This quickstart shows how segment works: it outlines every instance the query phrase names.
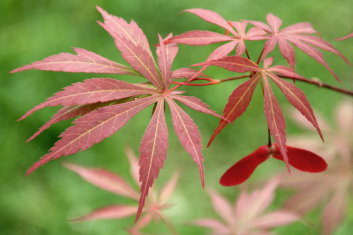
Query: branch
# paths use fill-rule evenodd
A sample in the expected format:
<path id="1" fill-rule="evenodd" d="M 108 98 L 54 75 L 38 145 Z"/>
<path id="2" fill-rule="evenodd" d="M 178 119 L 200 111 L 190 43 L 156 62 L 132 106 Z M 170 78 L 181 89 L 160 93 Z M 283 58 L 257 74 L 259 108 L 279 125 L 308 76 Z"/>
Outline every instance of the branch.
<path id="1" fill-rule="evenodd" d="M 353 96 L 353 91 L 348 90 L 341 88 L 330 85 L 322 82 L 318 79 L 314 79 L 310 80 L 311 79 L 293 77 L 287 76 L 278 75 L 279 77 L 287 79 L 292 79 L 303 82 L 308 83 L 314 85 L 315 85 L 318 87 L 322 87 L 327 89 L 332 90 L 336 92 L 348 95 Z"/>

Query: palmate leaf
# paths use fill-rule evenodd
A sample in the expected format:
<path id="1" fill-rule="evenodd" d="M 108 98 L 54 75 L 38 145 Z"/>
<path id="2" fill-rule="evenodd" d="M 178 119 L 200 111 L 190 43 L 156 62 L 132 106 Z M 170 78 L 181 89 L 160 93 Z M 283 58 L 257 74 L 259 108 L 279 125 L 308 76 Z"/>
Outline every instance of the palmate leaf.
<path id="1" fill-rule="evenodd" d="M 264 97 L 264 110 L 270 133 L 273 136 L 283 158 L 289 168 L 286 144 L 285 121 L 281 110 L 277 100 L 272 91 L 270 79 L 278 86 L 289 102 L 307 118 L 317 130 L 323 140 L 322 134 L 317 122 L 313 111 L 307 99 L 302 91 L 294 85 L 283 80 L 279 76 L 289 77 L 293 79 L 303 79 L 303 77 L 287 67 L 279 65 L 271 67 L 273 59 L 269 58 L 265 59 L 263 69 L 253 62 L 245 58 L 236 56 L 229 56 L 217 60 L 207 61 L 197 65 L 206 66 L 214 65 L 228 70 L 241 73 L 244 72 L 250 72 L 251 76 L 249 80 L 245 82 L 236 88 L 229 97 L 226 105 L 223 111 L 224 116 L 224 120 L 220 120 L 219 124 L 210 138 L 208 145 L 209 147 L 216 137 L 224 127 L 228 124 L 225 120 L 233 122 L 245 112 L 251 100 L 254 91 L 258 82 L 262 80 Z"/>
<path id="2" fill-rule="evenodd" d="M 261 38 L 267 40 L 264 47 L 262 58 L 263 59 L 278 45 L 282 55 L 288 62 L 293 69 L 295 65 L 295 55 L 294 50 L 291 44 L 292 44 L 301 50 L 305 53 L 313 58 L 318 62 L 326 67 L 333 76 L 338 80 L 339 79 L 335 72 L 332 70 L 324 59 L 322 54 L 316 47 L 321 49 L 335 54 L 341 57 L 346 63 L 350 64 L 346 57 L 332 45 L 319 37 L 310 35 L 311 34 L 317 33 L 310 23 L 299 23 L 280 29 L 282 22 L 280 18 L 272 14 L 267 14 L 267 24 L 257 21 L 247 21 L 255 26 L 260 29 L 264 30 L 268 34 Z"/>
<path id="3" fill-rule="evenodd" d="M 211 229 L 212 233 L 210 234 L 219 235 L 244 234 L 251 235 L 267 235 L 274 234 L 269 231 L 277 227 L 292 223 L 298 220 L 298 216 L 288 210 L 281 209 L 270 212 L 265 212 L 275 197 L 275 191 L 280 181 L 276 178 L 267 183 L 263 188 L 256 189 L 252 192 L 247 192 L 242 190 L 235 202 L 231 203 L 229 202 L 215 191 L 210 191 L 209 194 L 215 211 L 218 215 L 218 218 L 202 218 L 193 222 L 195 225 Z"/>
<path id="4" fill-rule="evenodd" d="M 136 191 L 134 186 L 129 183 L 123 178 L 116 174 L 107 170 L 99 168 L 91 168 L 77 165 L 70 163 L 64 163 L 65 167 L 77 174 L 85 181 L 99 188 L 113 193 L 117 196 L 121 196 L 127 199 L 123 204 L 107 205 L 101 208 L 99 208 L 85 215 L 71 219 L 72 222 L 76 222 L 96 220 L 119 219 L 129 217 L 135 215 L 138 209 L 139 192 Z M 143 214 L 140 220 L 134 224 L 127 230 L 132 234 L 139 234 L 140 230 L 148 225 L 150 222 L 167 218 L 163 211 L 173 206 L 170 202 L 170 197 L 174 191 L 178 182 L 179 174 L 175 173 L 158 191 L 155 187 L 151 189 L 152 195 L 148 197 L 149 204 L 144 209 Z M 131 175 L 134 180 L 136 185 L 139 185 L 138 172 L 138 160 L 130 148 L 126 149 L 126 154 L 130 162 Z"/>
<path id="5" fill-rule="evenodd" d="M 51 97 L 25 114 L 22 119 L 40 109 L 51 106 L 64 106 L 43 126 L 29 139 L 34 138 L 46 129 L 57 122 L 81 116 L 73 122 L 74 125 L 65 130 L 49 152 L 38 161 L 28 170 L 27 175 L 49 161 L 87 149 L 116 132 L 138 113 L 151 105 L 155 105 L 151 121 L 141 141 L 139 179 L 141 183 L 141 192 L 136 220 L 141 214 L 150 188 L 156 179 L 166 157 L 168 145 L 168 131 L 165 119 L 165 104 L 169 104 L 172 115 L 174 129 L 182 145 L 198 165 L 202 184 L 204 186 L 203 159 L 201 148 L 201 136 L 196 125 L 188 114 L 177 105 L 174 100 L 178 101 L 195 110 L 221 118 L 222 116 L 209 109 L 207 105 L 196 97 L 182 96 L 183 91 L 174 90 L 180 86 L 170 88 L 173 78 L 189 78 L 197 76 L 207 76 L 197 71 L 185 68 L 180 69 L 173 72 L 171 68 L 178 51 L 177 43 L 165 43 L 172 37 L 171 33 L 165 38 L 159 37 L 159 44 L 157 50 L 158 60 L 155 64 L 146 36 L 134 21 L 128 23 L 124 20 L 106 13 L 103 9 L 98 8 L 104 19 L 104 23 L 98 23 L 111 34 L 123 58 L 130 64 L 133 69 L 128 68 L 131 73 L 120 73 L 145 77 L 151 84 L 135 84 L 108 78 L 95 78 L 76 83 L 55 94 Z M 108 63 L 106 59 L 81 49 L 77 51 L 78 55 L 63 55 L 50 57 L 50 63 L 60 64 L 50 70 L 73 72 L 97 72 L 96 63 Z M 118 216 L 114 208 L 106 208 L 94 214 L 89 215 L 86 219 L 98 217 L 102 214 L 110 216 Z M 69 61 L 80 60 L 80 63 L 88 61 L 93 63 L 92 67 L 87 66 L 83 69 L 81 64 L 77 69 L 74 63 L 63 64 L 63 58 Z M 13 71 L 15 72 L 30 69 L 46 70 L 48 67 L 36 63 Z M 83 170 L 76 167 L 75 171 L 82 175 L 86 175 Z M 89 181 L 94 182 L 99 179 L 90 177 Z M 166 189 L 165 194 L 166 196 L 171 189 Z M 110 210 L 115 215 L 109 215 Z M 114 62 L 109 62 L 114 67 Z M 93 175 L 92 170 L 89 175 Z M 169 187 L 173 189 L 173 184 Z M 133 210 L 128 210 L 128 214 Z"/>
<path id="6" fill-rule="evenodd" d="M 206 9 L 189 9 L 184 11 L 193 14 L 208 22 L 216 25 L 226 30 L 226 34 L 220 34 L 215 32 L 198 30 L 192 31 L 187 32 L 176 36 L 167 41 L 168 42 L 184 44 L 189 45 L 207 45 L 216 43 L 221 42 L 229 42 L 217 48 L 209 55 L 207 59 L 208 61 L 221 58 L 226 56 L 230 53 L 236 48 L 236 55 L 239 56 L 243 55 L 246 50 L 245 40 L 256 40 L 263 39 L 263 36 L 266 32 L 256 27 L 252 27 L 248 32 L 246 32 L 247 22 L 227 21 L 221 16 L 217 13 Z M 229 32 L 232 35 L 228 35 Z"/>

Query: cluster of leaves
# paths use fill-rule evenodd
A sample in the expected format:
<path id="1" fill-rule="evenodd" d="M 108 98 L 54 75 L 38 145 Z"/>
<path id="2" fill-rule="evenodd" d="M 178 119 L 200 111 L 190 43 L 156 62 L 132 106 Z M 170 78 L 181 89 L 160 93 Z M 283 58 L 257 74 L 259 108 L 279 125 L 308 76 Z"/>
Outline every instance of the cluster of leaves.
<path id="1" fill-rule="evenodd" d="M 287 209 L 282 209 L 266 213 L 266 209 L 270 206 L 275 196 L 275 191 L 280 182 L 279 178 L 275 178 L 271 180 L 261 189 L 248 193 L 244 189 L 238 196 L 234 207 L 222 196 L 212 190 L 208 190 L 214 209 L 222 220 L 211 218 L 204 218 L 193 221 L 189 224 L 208 228 L 212 230 L 212 234 L 221 234 L 225 235 L 238 234 L 272 234 L 270 231 L 274 228 L 292 223 L 299 220 L 298 215 Z M 132 235 L 140 235 L 144 234 L 142 230 L 153 221 L 160 223 L 166 223 L 173 234 L 178 234 L 172 223 L 164 214 L 164 210 L 168 209 L 174 205 L 170 203 L 170 197 L 174 191 L 178 182 L 178 178 L 179 174 L 174 174 L 170 180 L 164 185 L 158 193 L 153 187 L 147 201 L 140 220 L 127 230 Z M 102 189 L 133 200 L 138 201 L 139 195 L 135 188 L 118 175 L 104 169 L 82 167 L 71 163 L 64 163 L 65 167 L 76 173 L 88 182 Z M 73 222 L 77 222 L 95 220 L 120 219 L 129 217 L 134 215 L 138 209 L 138 205 L 128 204 L 120 205 L 112 205 L 97 209 L 86 215 L 70 220 Z M 130 163 L 130 172 L 137 185 L 139 185 L 138 160 L 131 150 L 127 149 L 126 153 Z"/>
<path id="2" fill-rule="evenodd" d="M 134 21 L 128 23 L 121 18 L 110 15 L 99 7 L 105 22 L 99 24 L 110 33 L 123 57 L 132 67 L 122 65 L 104 58 L 92 52 L 82 49 L 75 49 L 76 55 L 62 53 L 12 71 L 16 72 L 31 69 L 72 72 L 124 74 L 140 76 L 148 80 L 149 84 L 141 83 L 135 84 L 108 78 L 95 78 L 76 83 L 57 93 L 26 113 L 21 120 L 38 110 L 46 107 L 59 105 L 64 106 L 46 124 L 28 140 L 31 140 L 53 124 L 60 121 L 82 116 L 74 121 L 74 126 L 70 127 L 60 135 L 61 139 L 55 143 L 48 154 L 44 156 L 29 169 L 28 174 L 49 161 L 64 156 L 70 155 L 86 149 L 108 137 L 120 129 L 135 115 L 149 106 L 154 105 L 154 113 L 141 141 L 140 150 L 140 169 L 141 195 L 137 217 L 141 214 L 146 196 L 166 158 L 168 146 L 168 130 L 165 119 L 165 104 L 168 103 L 172 116 L 173 126 L 181 144 L 198 165 L 202 184 L 204 185 L 203 157 L 200 132 L 192 119 L 176 102 L 180 102 L 195 110 L 222 118 L 196 97 L 180 95 L 184 92 L 176 91 L 176 87 L 170 88 L 173 78 L 188 78 L 196 73 L 191 69 L 183 68 L 172 72 L 171 67 L 178 50 L 177 45 L 173 44 L 164 45 L 164 40 L 159 36 L 160 43 L 157 52 L 159 69 L 155 66 L 155 62 L 144 34 Z"/>
<path id="3" fill-rule="evenodd" d="M 219 124 L 208 142 L 208 146 L 227 124 L 234 121 L 246 111 L 257 85 L 261 84 L 264 96 L 264 109 L 270 133 L 274 137 L 277 155 L 289 166 L 296 166 L 291 158 L 291 149 L 286 146 L 285 121 L 278 102 L 271 88 L 271 82 L 277 85 L 288 100 L 317 130 L 323 140 L 322 134 L 311 107 L 303 92 L 293 84 L 283 80 L 288 79 L 307 81 L 304 77 L 294 72 L 295 56 L 291 43 L 323 65 L 338 79 L 338 77 L 327 64 L 318 48 L 337 54 L 348 63 L 347 59 L 329 43 L 314 35 L 316 32 L 309 23 L 299 23 L 280 30 L 281 20 L 272 14 L 267 15 L 267 24 L 256 21 L 247 21 L 235 22 L 226 20 L 216 13 L 205 9 L 191 9 L 187 11 L 226 30 L 225 34 L 206 31 L 192 31 L 173 37 L 172 33 L 163 39 L 159 34 L 159 43 L 155 52 L 159 60 L 155 61 L 145 34 L 134 21 L 128 22 L 121 18 L 109 14 L 98 7 L 105 21 L 98 23 L 113 37 L 116 46 L 125 60 L 130 66 L 119 64 L 87 50 L 75 48 L 76 54 L 62 53 L 11 71 L 16 72 L 33 69 L 55 71 L 131 75 L 146 78 L 147 82 L 133 83 L 107 78 L 94 78 L 76 83 L 55 94 L 25 114 L 21 119 L 25 118 L 36 111 L 49 106 L 64 106 L 28 140 L 33 139 L 43 131 L 59 121 L 80 117 L 73 121 L 74 125 L 65 130 L 50 151 L 45 155 L 28 170 L 28 174 L 51 160 L 70 155 L 86 149 L 108 137 L 120 129 L 135 115 L 148 107 L 153 105 L 153 116 L 142 138 L 140 147 L 139 176 L 141 191 L 137 213 L 137 219 L 142 212 L 146 197 L 166 158 L 168 146 L 168 129 L 165 118 L 165 106 L 168 105 L 171 112 L 173 126 L 181 144 L 198 166 L 202 185 L 204 185 L 204 174 L 201 136 L 197 126 L 192 119 L 176 102 L 182 103 L 197 111 L 221 118 Z M 240 78 L 250 78 L 234 90 L 230 96 L 221 116 L 209 109 L 207 105 L 196 97 L 182 95 L 183 91 L 176 90 L 183 85 L 193 85 L 192 81 L 205 80 L 210 81 L 206 86 L 236 79 L 229 78 L 222 81 L 203 77 L 202 71 L 210 66 L 218 66 L 237 73 L 248 73 Z M 227 42 L 212 53 L 205 62 L 197 64 L 203 68 L 198 71 L 188 68 L 182 68 L 172 71 L 172 64 L 178 52 L 178 44 L 205 45 L 217 42 Z M 245 44 L 249 40 L 266 40 L 262 51 L 256 62 L 251 60 Z M 277 45 L 290 67 L 279 65 L 272 66 L 273 58 L 267 56 Z M 235 48 L 237 56 L 228 56 Z M 178 82 L 173 79 L 186 79 L 186 82 Z M 253 26 L 246 32 L 248 24 Z M 264 156 L 273 154 L 269 151 Z M 245 52 L 248 58 L 242 57 Z"/>

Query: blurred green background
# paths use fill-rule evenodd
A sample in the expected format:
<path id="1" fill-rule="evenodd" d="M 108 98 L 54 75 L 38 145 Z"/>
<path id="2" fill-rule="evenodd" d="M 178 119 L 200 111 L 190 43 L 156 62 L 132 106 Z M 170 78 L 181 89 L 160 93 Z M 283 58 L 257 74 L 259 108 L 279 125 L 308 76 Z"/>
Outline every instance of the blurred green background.
<path id="1" fill-rule="evenodd" d="M 164 36 L 171 32 L 177 34 L 194 29 L 219 30 L 216 26 L 209 24 L 190 14 L 178 14 L 181 10 L 191 8 L 209 8 L 232 20 L 246 19 L 264 20 L 267 13 L 271 12 L 281 17 L 285 25 L 303 21 L 310 21 L 324 38 L 334 44 L 352 61 L 353 57 L 353 40 L 337 42 L 332 40 L 353 31 L 352 0 L 300 0 L 294 1 L 272 0 L 182 0 L 174 1 L 152 0 L 76 0 L 66 1 L 44 0 L 0 0 L 0 7 L 0 140 L 0 235 L 64 235 L 85 234 L 90 235 L 125 234 L 124 229 L 133 224 L 133 218 L 118 220 L 70 223 L 68 219 L 85 214 L 97 207 L 129 201 L 93 187 L 63 167 L 61 162 L 68 161 L 82 165 L 103 167 L 115 172 L 131 182 L 128 162 L 123 149 L 128 144 L 136 151 L 148 121 L 149 109 L 138 115 L 116 134 L 88 150 L 63 159 L 54 161 L 27 177 L 23 176 L 27 168 L 48 151 L 61 132 L 69 125 L 70 121 L 55 125 L 29 144 L 24 142 L 33 133 L 55 112 L 56 108 L 47 108 L 20 122 L 15 121 L 26 111 L 63 87 L 86 78 L 99 77 L 120 77 L 99 75 L 59 73 L 39 71 L 28 71 L 16 74 L 8 74 L 10 70 L 60 52 L 71 52 L 72 47 L 84 48 L 123 63 L 111 37 L 95 22 L 102 19 L 94 7 L 98 4 L 112 14 L 120 16 L 128 20 L 133 19 L 143 28 L 152 45 L 157 43 L 157 32 Z M 219 175 L 238 159 L 266 142 L 266 129 L 261 94 L 258 90 L 248 110 L 235 124 L 228 127 L 218 138 L 212 147 L 204 150 L 207 186 L 221 192 L 233 201 L 239 189 L 218 186 Z M 168 159 L 156 183 L 161 186 L 176 169 L 182 169 L 181 179 L 172 201 L 177 205 L 167 213 L 181 234 L 207 234 L 206 230 L 185 224 L 193 219 L 215 216 L 207 195 L 199 184 L 197 168 L 178 142 L 170 126 L 170 147 Z M 342 84 L 337 83 L 324 68 L 309 57 L 298 52 L 298 72 L 307 77 L 318 77 L 326 82 L 348 88 L 353 89 L 353 70 L 333 54 L 325 53 L 325 58 L 343 80 Z M 207 102 L 216 112 L 221 112 L 228 95 L 239 82 L 232 82 L 218 86 L 184 89 Z M 345 96 L 309 86 L 298 84 L 306 93 L 314 109 L 331 119 L 334 106 Z M 173 67 L 187 66 L 204 60 L 215 46 L 201 47 L 182 46 Z M 215 118 L 188 110 L 199 126 L 205 143 L 218 122 Z M 278 230 L 278 234 L 320 234 L 318 226 L 307 226 L 299 222 Z M 272 162 L 258 170 L 251 181 L 261 180 L 284 168 L 280 163 Z M 337 231 L 336 235 L 350 235 L 353 230 L 353 216 L 352 211 Z M 153 223 L 146 231 L 168 234 L 163 226 Z M 220 69 L 209 69 L 216 78 L 225 78 L 231 74 Z M 299 133 L 299 129 L 287 118 L 288 134 Z M 257 56 L 259 44 L 254 43 L 250 52 Z M 317 224 L 319 219 L 318 213 L 312 213 L 312 220 Z M 285 109 L 287 104 L 281 96 L 281 106 Z M 276 198 L 277 207 L 285 198 Z"/>

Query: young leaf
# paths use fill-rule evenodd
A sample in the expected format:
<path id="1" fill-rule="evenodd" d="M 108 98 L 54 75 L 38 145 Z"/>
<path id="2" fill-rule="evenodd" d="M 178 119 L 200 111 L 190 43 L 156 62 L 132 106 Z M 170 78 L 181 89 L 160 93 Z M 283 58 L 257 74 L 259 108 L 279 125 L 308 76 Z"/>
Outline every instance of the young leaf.
<path id="1" fill-rule="evenodd" d="M 149 125 L 146 130 L 141 142 L 140 149 L 140 174 L 141 190 L 141 194 L 139 202 L 139 207 L 137 212 L 136 219 L 137 221 L 141 214 L 149 189 L 153 184 L 154 180 L 157 178 L 159 171 L 163 166 L 164 161 L 166 158 L 168 146 L 168 130 L 165 119 L 164 112 L 164 101 L 162 98 L 157 104 L 157 105 Z"/>
<path id="2" fill-rule="evenodd" d="M 264 96 L 264 107 L 267 121 L 269 129 L 271 134 L 274 138 L 276 142 L 280 152 L 282 154 L 289 171 L 289 162 L 287 154 L 286 141 L 285 128 L 285 121 L 281 110 L 277 100 L 274 95 L 270 86 L 268 78 L 265 75 L 263 80 Z"/>
<path id="3" fill-rule="evenodd" d="M 29 111 L 23 116 L 18 120 L 22 120 L 36 111 L 46 107 L 62 105 L 63 106 L 80 105 L 117 100 L 133 96 L 155 93 L 152 89 L 148 89 L 143 87 L 126 82 L 108 78 L 95 78 L 93 79 L 89 79 L 79 83 L 75 83 L 71 86 L 64 88 L 64 90 L 57 93 L 53 96 L 47 99 L 47 101 L 35 107 Z"/>
<path id="4" fill-rule="evenodd" d="M 249 80 L 245 82 L 235 89 L 229 97 L 226 105 L 223 111 L 223 115 L 226 120 L 220 120 L 218 125 L 216 129 L 211 136 L 207 146 L 211 145 L 215 138 L 220 132 L 228 123 L 227 120 L 231 122 L 235 121 L 239 117 L 245 112 L 247 108 L 250 103 L 253 93 L 260 78 L 257 74 Z"/>
<path id="5" fill-rule="evenodd" d="M 134 70 L 126 66 L 119 64 L 87 50 L 78 48 L 73 48 L 77 55 L 66 53 L 59 53 L 61 54 L 51 56 L 40 61 L 35 62 L 30 65 L 27 65 L 11 71 L 13 73 L 33 69 L 51 71 L 57 71 L 79 73 L 102 73 L 138 75 Z"/>
<path id="6" fill-rule="evenodd" d="M 196 125 L 188 114 L 181 109 L 172 99 L 168 98 L 167 97 L 167 101 L 169 105 L 172 115 L 173 124 L 175 132 L 178 137 L 180 142 L 184 148 L 192 157 L 198 166 L 202 184 L 204 187 L 204 176 L 203 157 L 201 149 L 202 149 L 201 140 L 201 136 L 198 129 Z"/>
<path id="7" fill-rule="evenodd" d="M 55 143 L 55 145 L 51 148 L 49 153 L 44 156 L 38 161 L 27 171 L 27 175 L 39 167 L 45 164 L 49 161 L 63 156 L 67 156 L 76 153 L 77 151 L 84 150 L 101 141 L 111 135 L 125 125 L 125 123 L 138 113 L 156 101 L 156 97 L 148 97 L 140 99 L 131 102 L 119 104 L 101 108 L 89 113 L 74 121 L 76 125 L 70 127 L 60 135 L 61 139 Z"/>

